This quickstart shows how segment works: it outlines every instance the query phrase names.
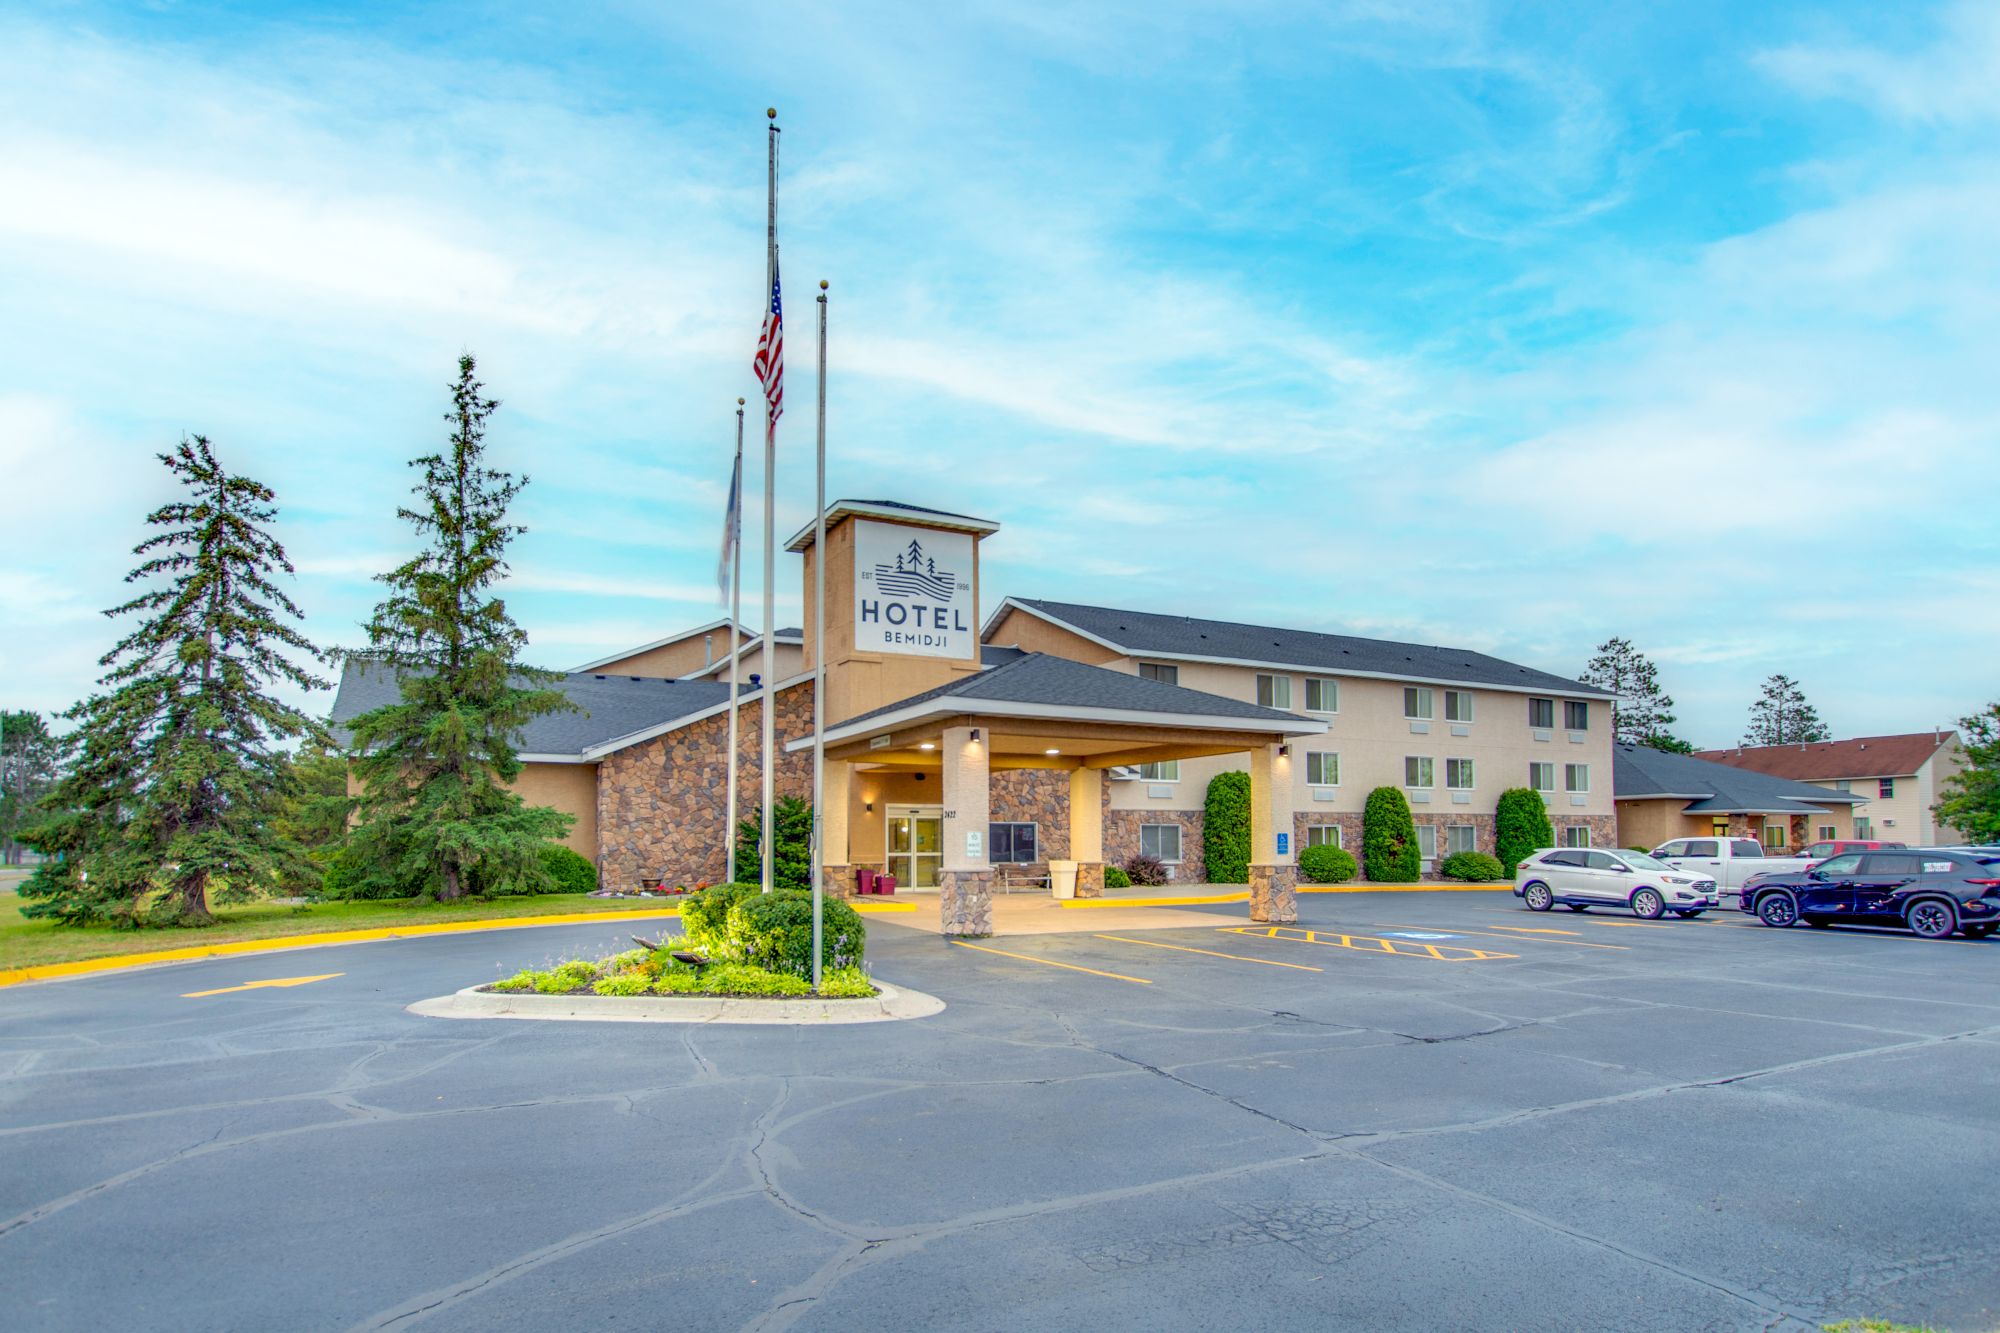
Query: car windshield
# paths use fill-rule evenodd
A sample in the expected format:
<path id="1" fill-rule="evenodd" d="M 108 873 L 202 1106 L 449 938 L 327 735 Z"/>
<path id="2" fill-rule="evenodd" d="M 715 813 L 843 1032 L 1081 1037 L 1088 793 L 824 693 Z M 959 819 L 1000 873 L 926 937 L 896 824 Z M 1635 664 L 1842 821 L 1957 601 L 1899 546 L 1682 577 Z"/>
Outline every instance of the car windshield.
<path id="1" fill-rule="evenodd" d="M 1637 852 L 1621 852 L 1618 856 L 1634 869 L 1663 871 L 1675 868 L 1648 854 Z"/>

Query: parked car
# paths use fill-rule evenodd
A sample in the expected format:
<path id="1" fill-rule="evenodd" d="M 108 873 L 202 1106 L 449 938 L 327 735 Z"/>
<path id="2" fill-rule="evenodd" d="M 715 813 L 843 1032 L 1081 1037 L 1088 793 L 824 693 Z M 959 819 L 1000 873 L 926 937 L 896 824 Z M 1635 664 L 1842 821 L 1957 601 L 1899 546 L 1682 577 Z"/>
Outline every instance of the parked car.
<path id="1" fill-rule="evenodd" d="M 1644 853 L 1567 848 L 1538 851 L 1518 864 L 1514 893 L 1533 911 L 1547 911 L 1559 903 L 1577 912 L 1592 907 L 1625 907 L 1644 919 L 1657 919 L 1670 910 L 1680 918 L 1691 919 L 1717 904 L 1715 880 L 1681 871 Z"/>
<path id="2" fill-rule="evenodd" d="M 1755 838 L 1708 837 L 1672 840 L 1655 849 L 1651 855 L 1680 871 L 1713 879 L 1718 884 L 1718 900 L 1735 897 L 1747 881 L 1760 875 L 1773 873 L 1800 872 L 1810 868 L 1810 862 L 1802 857 L 1771 857 Z"/>
<path id="3" fill-rule="evenodd" d="M 1926 938 L 1943 939 L 1956 932 L 1974 940 L 1984 938 L 2000 927 L 2000 856 L 1919 848 L 1842 853 L 1806 871 L 1761 877 L 1745 889 L 1740 907 L 1771 927 L 1789 927 L 1800 921 L 1819 928 L 1839 922 L 1875 925 L 1901 925 Z"/>
<path id="4" fill-rule="evenodd" d="M 1799 857 L 1813 863 L 1847 852 L 1902 849 L 1906 847 L 1907 843 L 1891 841 L 1856 840 L 1849 839 L 1816 842 L 1798 852 Z"/>

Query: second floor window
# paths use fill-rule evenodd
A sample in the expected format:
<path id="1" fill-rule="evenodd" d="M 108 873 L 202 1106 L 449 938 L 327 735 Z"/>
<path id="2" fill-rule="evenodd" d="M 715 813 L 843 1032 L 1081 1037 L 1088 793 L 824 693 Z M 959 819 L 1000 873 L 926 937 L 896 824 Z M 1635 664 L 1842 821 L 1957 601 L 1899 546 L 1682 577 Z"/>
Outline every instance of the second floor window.
<path id="1" fill-rule="evenodd" d="M 1180 776 L 1179 761 L 1173 760 L 1139 765 L 1139 771 L 1141 779 L 1151 782 L 1171 782 L 1178 781 Z"/>
<path id="2" fill-rule="evenodd" d="M 1429 719 L 1433 717 L 1433 690 L 1425 687 L 1406 687 L 1403 692 L 1404 696 L 1404 714 L 1407 719 Z"/>
<path id="3" fill-rule="evenodd" d="M 1339 708 L 1339 698 L 1338 681 L 1326 678 L 1307 678 L 1304 682 L 1306 711 L 1336 713 Z"/>
<path id="4" fill-rule="evenodd" d="M 1469 759 L 1448 758 L 1446 762 L 1446 786 L 1451 789 L 1470 790 L 1474 785 L 1474 761 Z"/>
<path id="5" fill-rule="evenodd" d="M 1551 763 L 1529 763 L 1529 787 L 1536 792 L 1553 792 L 1555 788 L 1555 765 Z"/>
<path id="6" fill-rule="evenodd" d="M 1878 782 L 1878 798 L 1883 799 L 1892 799 L 1896 792 L 1895 778 L 1880 778 Z"/>
<path id="7" fill-rule="evenodd" d="M 1565 701 L 1564 705 L 1565 729 L 1575 731 L 1583 731 L 1589 728 L 1589 703 L 1582 701 Z"/>
<path id="8" fill-rule="evenodd" d="M 1307 784 L 1318 786 L 1334 786 L 1339 784 L 1339 755 L 1335 752 L 1321 752 L 1313 751 L 1306 754 Z"/>
<path id="9" fill-rule="evenodd" d="M 1428 757 L 1409 756 L 1405 758 L 1406 787 L 1424 789 L 1434 787 L 1434 761 Z"/>
<path id="10" fill-rule="evenodd" d="M 1279 709 L 1290 709 L 1292 705 L 1292 679 L 1288 676 L 1259 674 L 1256 679 L 1257 703 L 1261 706 Z"/>
<path id="11" fill-rule="evenodd" d="M 1528 720 L 1531 728 L 1544 729 L 1552 729 L 1554 725 L 1554 700 L 1547 698 L 1529 698 L 1528 703 Z"/>
<path id="12" fill-rule="evenodd" d="M 1589 783 L 1589 766 L 1585 764 L 1566 764 L 1565 769 L 1565 789 L 1571 793 L 1586 793 L 1590 790 Z"/>
<path id="13" fill-rule="evenodd" d="M 1173 664 L 1143 662 L 1138 665 L 1140 678 L 1153 680 L 1172 685 L 1178 685 L 1178 667 Z"/>
<path id="14" fill-rule="evenodd" d="M 1445 694 L 1445 717 L 1448 722 L 1470 723 L 1474 720 L 1473 705 L 1473 695 L 1467 691 L 1447 690 Z"/>

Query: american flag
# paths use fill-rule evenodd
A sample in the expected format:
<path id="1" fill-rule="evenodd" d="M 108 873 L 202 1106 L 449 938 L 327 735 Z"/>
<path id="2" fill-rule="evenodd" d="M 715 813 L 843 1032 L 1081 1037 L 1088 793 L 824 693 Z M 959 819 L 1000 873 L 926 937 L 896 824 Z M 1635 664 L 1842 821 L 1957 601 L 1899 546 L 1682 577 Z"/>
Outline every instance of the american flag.
<path id="1" fill-rule="evenodd" d="M 774 264 L 769 307 L 760 335 L 756 354 L 753 360 L 753 370 L 763 387 L 769 411 L 768 422 L 772 431 L 783 410 L 783 341 L 781 288 Z"/>

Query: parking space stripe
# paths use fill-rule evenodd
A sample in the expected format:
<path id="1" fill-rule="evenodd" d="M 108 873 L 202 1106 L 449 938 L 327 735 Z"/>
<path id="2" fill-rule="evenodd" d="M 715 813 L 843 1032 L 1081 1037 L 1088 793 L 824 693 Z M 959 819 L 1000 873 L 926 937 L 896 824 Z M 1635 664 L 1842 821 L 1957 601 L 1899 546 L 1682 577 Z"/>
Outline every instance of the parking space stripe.
<path id="1" fill-rule="evenodd" d="M 1005 957 L 1137 984 L 1153 984 L 1150 980 L 1051 960 L 1013 953 L 959 940 L 951 940 L 952 945 Z"/>
<path id="2" fill-rule="evenodd" d="M 1538 935 L 1522 936 L 1497 934 L 1493 932 L 1448 925 L 1411 925 L 1407 923 L 1387 923 L 1376 927 L 1383 929 L 1413 929 L 1477 935 L 1493 938 L 1507 939 L 1511 942 L 1545 943 L 1621 951 L 1629 951 L 1631 947 L 1576 940 L 1544 938 Z M 1518 930 L 1530 930 L 1535 928 L 1501 926 L 1495 929 Z"/>
<path id="3" fill-rule="evenodd" d="M 1263 959 L 1153 941 L 1133 939 L 1103 934 L 1098 934 L 1097 938 L 1164 949 L 1194 953 L 1246 962 L 1291 969 L 1322 972 L 1322 968 L 1273 960 Z"/>
<path id="4" fill-rule="evenodd" d="M 1414 941 L 1398 941 L 1378 937 L 1286 926 L 1220 927 L 1228 933 L 1287 940 L 1391 956 L 1425 958 L 1443 962 L 1478 961 L 1519 958 L 1517 955 L 1464 947 L 1421 944 Z"/>

